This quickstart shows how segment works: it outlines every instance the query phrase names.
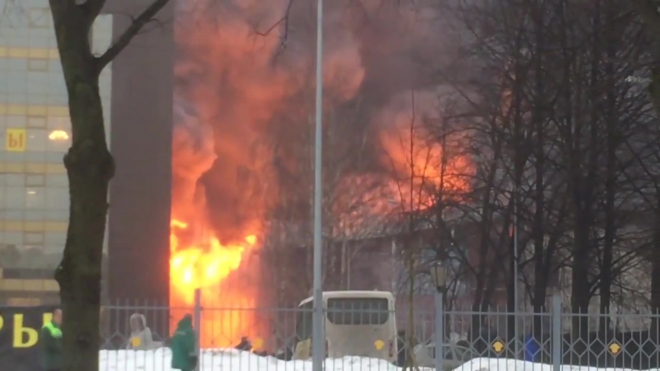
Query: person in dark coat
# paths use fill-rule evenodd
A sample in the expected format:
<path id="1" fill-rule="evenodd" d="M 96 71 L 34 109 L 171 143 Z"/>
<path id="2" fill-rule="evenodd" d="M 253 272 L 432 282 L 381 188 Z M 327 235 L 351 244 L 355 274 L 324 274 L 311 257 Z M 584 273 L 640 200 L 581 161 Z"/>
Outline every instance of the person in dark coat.
<path id="1" fill-rule="evenodd" d="M 55 309 L 52 314 L 52 320 L 43 326 L 40 332 L 39 340 L 42 352 L 42 357 L 43 367 L 45 371 L 60 371 L 62 368 L 62 333 L 61 329 L 62 317 L 62 311 L 59 309 Z"/>
<path id="2" fill-rule="evenodd" d="M 198 362 L 197 357 L 195 339 L 195 334 L 192 325 L 192 316 L 188 314 L 183 317 L 179 322 L 176 330 L 172 338 L 172 342 L 171 346 L 172 352 L 172 359 L 171 368 L 174 369 L 184 371 L 190 371 L 194 370 Z"/>

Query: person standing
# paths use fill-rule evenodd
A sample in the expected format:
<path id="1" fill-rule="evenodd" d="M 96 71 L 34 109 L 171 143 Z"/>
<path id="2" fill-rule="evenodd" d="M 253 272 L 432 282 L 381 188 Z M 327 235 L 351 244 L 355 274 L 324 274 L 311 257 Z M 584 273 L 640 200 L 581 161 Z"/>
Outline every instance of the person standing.
<path id="1" fill-rule="evenodd" d="M 139 350 L 149 350 L 155 348 L 150 328 L 146 324 L 146 319 L 144 315 L 135 312 L 130 318 L 130 325 L 132 330 L 128 344 L 126 349 Z"/>
<path id="2" fill-rule="evenodd" d="M 192 316 L 187 313 L 179 322 L 176 330 L 172 338 L 172 342 L 171 346 L 172 352 L 172 361 L 171 365 L 172 369 L 184 371 L 191 371 L 195 369 L 197 365 L 197 356 L 195 342 L 195 335 L 192 324 Z"/>
<path id="3" fill-rule="evenodd" d="M 60 371 L 62 368 L 61 358 L 62 350 L 62 333 L 61 329 L 62 317 L 62 311 L 59 309 L 55 309 L 52 314 L 52 320 L 44 325 L 41 330 L 39 339 L 42 351 L 43 359 L 42 358 L 43 366 L 45 371 Z"/>

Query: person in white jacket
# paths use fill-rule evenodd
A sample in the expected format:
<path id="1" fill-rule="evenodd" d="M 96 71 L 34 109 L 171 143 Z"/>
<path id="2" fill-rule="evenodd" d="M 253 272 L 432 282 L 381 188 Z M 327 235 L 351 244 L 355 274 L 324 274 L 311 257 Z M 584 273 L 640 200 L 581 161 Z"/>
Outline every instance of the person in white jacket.
<path id="1" fill-rule="evenodd" d="M 150 328 L 146 326 L 146 319 L 144 315 L 135 312 L 130 318 L 131 333 L 127 347 L 127 349 L 138 350 L 146 350 L 155 349 L 156 345 L 153 340 Z"/>

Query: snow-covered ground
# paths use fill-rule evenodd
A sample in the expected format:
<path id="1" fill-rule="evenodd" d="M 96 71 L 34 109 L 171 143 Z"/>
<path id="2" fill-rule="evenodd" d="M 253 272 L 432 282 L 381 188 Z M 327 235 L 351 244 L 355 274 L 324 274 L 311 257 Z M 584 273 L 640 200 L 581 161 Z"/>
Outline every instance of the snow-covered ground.
<path id="1" fill-rule="evenodd" d="M 283 361 L 270 357 L 260 357 L 248 352 L 244 352 L 233 350 L 205 350 L 202 355 L 200 371 L 312 371 L 312 364 L 308 361 Z M 165 348 L 153 351 L 100 351 L 100 371 L 170 371 L 171 353 L 169 349 Z M 513 360 L 479 358 L 471 361 L 456 369 L 456 371 L 553 371 L 553 366 Z M 325 371 L 400 371 L 401 369 L 385 361 L 374 359 L 355 357 L 346 357 L 339 359 L 327 359 L 325 366 Z M 562 366 L 561 371 L 624 371 L 624 369 L 601 369 L 588 367 Z M 420 371 L 432 371 L 429 369 L 420 369 Z M 648 371 L 660 371 L 656 369 Z"/>
<path id="2" fill-rule="evenodd" d="M 282 361 L 272 357 L 261 357 L 248 352 L 226 349 L 228 350 L 203 350 L 199 371 L 312 371 L 312 365 L 311 361 Z M 152 351 L 100 351 L 100 371 L 170 371 L 171 352 L 167 347 Z M 383 360 L 355 357 L 347 357 L 339 359 L 326 359 L 325 371 L 401 371 L 397 367 Z M 425 371 L 429 370 L 419 369 Z"/>
<path id="3" fill-rule="evenodd" d="M 553 371 L 553 365 L 548 365 L 522 361 L 500 359 L 478 358 L 470 361 L 455 370 L 456 371 L 540 371 Z M 560 370 L 563 371 L 638 371 L 636 370 L 617 368 L 600 368 L 580 366 L 561 366 Z M 649 371 L 660 371 L 657 369 L 646 370 Z"/>

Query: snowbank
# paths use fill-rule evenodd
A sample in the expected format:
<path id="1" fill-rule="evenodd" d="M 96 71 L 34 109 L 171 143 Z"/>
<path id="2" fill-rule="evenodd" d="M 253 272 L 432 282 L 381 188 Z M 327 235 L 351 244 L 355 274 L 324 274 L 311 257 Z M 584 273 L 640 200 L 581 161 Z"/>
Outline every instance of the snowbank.
<path id="1" fill-rule="evenodd" d="M 200 371 L 312 371 L 312 361 L 282 361 L 272 357 L 261 357 L 248 352 L 226 349 L 228 350 L 203 350 Z M 135 351 L 125 350 L 100 352 L 100 371 L 170 371 L 171 351 L 166 348 L 149 351 Z M 385 361 L 381 360 L 357 357 L 347 357 L 339 359 L 327 359 L 324 370 L 333 371 L 400 371 L 401 369 Z"/>
<path id="2" fill-rule="evenodd" d="M 283 361 L 270 357 L 261 357 L 248 352 L 233 350 L 218 350 L 203 350 L 200 371 L 312 371 L 312 365 L 311 361 Z M 135 351 L 125 350 L 100 352 L 100 371 L 170 371 L 171 351 L 166 348 L 148 351 Z M 553 371 L 553 366 L 522 361 L 499 359 L 477 358 L 459 367 L 454 371 Z M 327 359 L 324 370 L 331 371 L 400 371 L 402 369 L 382 360 L 357 357 L 347 357 L 339 359 Z M 588 367 L 562 366 L 561 371 L 635 371 L 631 370 L 613 368 L 603 369 Z M 420 371 L 433 371 L 430 369 L 420 369 Z M 656 369 L 648 371 L 660 371 Z"/>
<path id="3" fill-rule="evenodd" d="M 553 366 L 549 365 L 522 361 L 500 359 L 476 358 L 456 369 L 455 371 L 553 371 Z M 561 371 L 634 371 L 636 370 L 617 368 L 600 368 L 580 366 L 561 366 Z M 647 370 L 650 371 L 660 371 L 657 369 Z"/>

